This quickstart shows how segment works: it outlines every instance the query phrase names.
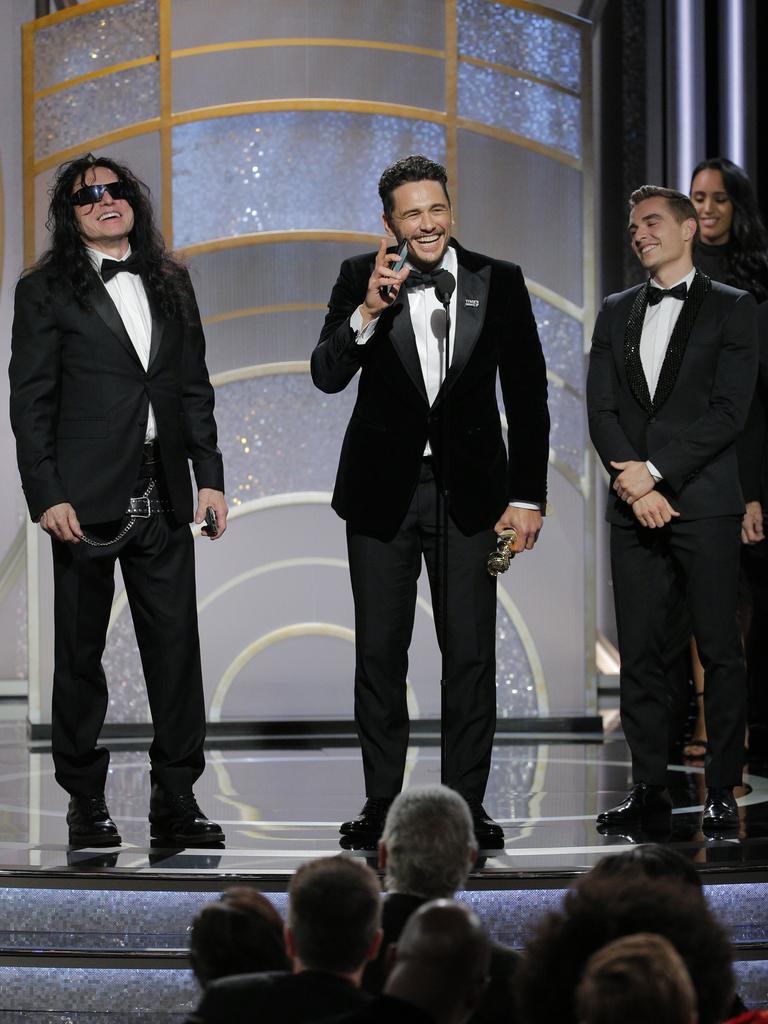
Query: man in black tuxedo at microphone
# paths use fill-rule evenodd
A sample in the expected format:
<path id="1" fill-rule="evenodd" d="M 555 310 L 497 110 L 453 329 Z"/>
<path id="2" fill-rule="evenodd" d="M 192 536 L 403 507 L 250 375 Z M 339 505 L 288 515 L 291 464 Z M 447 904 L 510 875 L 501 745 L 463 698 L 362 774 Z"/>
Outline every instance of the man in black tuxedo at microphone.
<path id="1" fill-rule="evenodd" d="M 60 167 L 50 198 L 51 247 L 17 284 L 10 370 L 11 413 L 22 483 L 31 518 L 52 536 L 55 637 L 52 731 L 52 749 L 57 781 L 71 796 L 67 818 L 71 844 L 113 846 L 122 842 L 104 799 L 110 753 L 96 745 L 108 705 L 107 685 L 101 662 L 113 598 L 115 560 L 119 558 L 140 651 L 154 727 L 150 756 L 152 788 L 149 813 L 152 837 L 178 846 L 222 841 L 221 828 L 206 818 L 194 800 L 193 785 L 204 769 L 205 716 L 196 609 L 193 540 L 188 524 L 194 507 L 189 468 L 191 459 L 198 490 L 195 521 L 202 524 L 207 508 L 216 512 L 218 533 L 211 522 L 207 531 L 213 540 L 227 528 L 222 460 L 217 444 L 213 394 L 205 363 L 203 334 L 188 272 L 167 252 L 155 225 L 148 191 L 126 166 L 89 154 Z"/>
<path id="2" fill-rule="evenodd" d="M 705 671 L 704 699 L 709 748 L 705 764 L 707 795 L 702 826 L 714 834 L 739 827 L 733 788 L 741 783 L 745 712 L 745 677 L 736 619 L 743 500 L 735 445 L 745 422 L 755 386 L 758 360 L 754 300 L 749 294 L 713 281 L 693 267 L 692 250 L 698 230 L 697 213 L 688 197 L 671 189 L 644 185 L 630 197 L 629 233 L 634 251 L 650 278 L 643 284 L 607 298 L 596 322 L 590 356 L 587 397 L 591 438 L 613 483 L 606 516 L 611 525 L 611 560 L 621 662 L 620 699 L 622 724 L 631 752 L 634 785 L 624 802 L 599 814 L 598 825 L 610 830 L 668 821 L 673 803 L 666 785 L 671 700 L 665 675 L 667 621 L 680 581 L 684 582 L 695 637 Z"/>
<path id="3" fill-rule="evenodd" d="M 340 392 L 361 371 L 355 407 L 344 439 L 332 505 L 346 523 L 356 631 L 355 714 L 363 761 L 367 800 L 359 817 L 342 825 L 343 843 L 367 842 L 380 836 L 389 806 L 402 787 L 409 731 L 406 697 L 406 674 L 422 555 L 427 567 L 439 638 L 440 616 L 439 492 L 448 489 L 448 674 L 444 709 L 445 782 L 468 800 L 479 842 L 497 843 L 504 834 L 483 808 L 495 726 L 495 582 L 487 573 L 486 560 L 502 528 L 516 528 L 515 551 L 533 548 L 541 528 L 546 496 L 549 422 L 545 362 L 522 273 L 518 266 L 464 250 L 450 235 L 452 216 L 445 168 L 421 156 L 410 156 L 385 169 L 379 183 L 385 228 L 398 245 L 344 261 L 332 292 L 327 317 L 310 364 L 315 385 L 327 393 Z M 508 425 L 508 453 L 504 446 L 496 394 L 498 372 Z M 450 309 L 449 368 L 444 368 L 445 300 Z M 443 445 L 446 397 L 450 405 L 447 453 Z M 394 269 L 402 243 L 407 243 L 407 261 L 400 270 Z"/>

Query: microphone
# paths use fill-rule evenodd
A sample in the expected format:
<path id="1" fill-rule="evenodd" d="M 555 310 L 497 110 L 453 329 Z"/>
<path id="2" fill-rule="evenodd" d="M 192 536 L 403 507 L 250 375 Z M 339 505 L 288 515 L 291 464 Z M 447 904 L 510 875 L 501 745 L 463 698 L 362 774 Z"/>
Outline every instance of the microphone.
<path id="1" fill-rule="evenodd" d="M 434 276 L 434 285 L 436 294 L 442 305 L 447 306 L 454 291 L 456 286 L 456 280 L 449 270 L 442 270 Z"/>

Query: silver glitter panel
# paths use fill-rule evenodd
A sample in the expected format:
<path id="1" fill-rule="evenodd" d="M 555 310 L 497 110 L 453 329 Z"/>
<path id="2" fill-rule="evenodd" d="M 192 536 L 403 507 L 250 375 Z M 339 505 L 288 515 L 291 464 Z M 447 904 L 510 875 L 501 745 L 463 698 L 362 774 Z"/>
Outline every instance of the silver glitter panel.
<path id="1" fill-rule="evenodd" d="M 216 415 L 220 445 L 227 470 L 227 487 L 231 505 L 236 506 L 244 502 L 269 495 L 302 491 L 332 491 L 341 444 L 356 396 L 356 385 L 352 384 L 340 394 L 326 395 L 315 388 L 308 373 L 256 377 L 220 386 L 216 391 Z"/>
<path id="2" fill-rule="evenodd" d="M 314 46 L 272 46 L 264 48 L 205 53 L 173 61 L 173 87 L 174 109 L 180 111 L 234 102 L 301 97 L 346 97 L 362 101 L 415 105 L 433 110 L 443 110 L 445 106 L 445 78 L 444 61 L 436 57 L 356 47 Z"/>
<path id="3" fill-rule="evenodd" d="M 585 411 L 584 402 L 565 389 L 549 385 L 549 405 L 551 420 L 550 445 L 562 462 L 573 470 L 580 477 L 584 470 L 584 456 L 586 448 L 586 432 Z"/>
<path id="4" fill-rule="evenodd" d="M 172 0 L 173 48 L 178 49 L 198 45 L 239 40 L 300 37 L 359 39 L 389 41 L 441 50 L 444 45 L 444 20 L 442 0 L 415 3 L 411 0 L 389 0 L 385 3 L 342 0 L 292 0 L 280 3 L 256 2 L 252 0 L 226 0 L 226 17 L 222 16 L 221 5 L 208 0 Z"/>
<path id="5" fill-rule="evenodd" d="M 205 327 L 208 370 L 212 374 L 240 367 L 282 361 L 307 360 L 318 337 L 324 321 L 325 310 L 305 310 L 274 313 L 264 313 L 217 322 Z"/>
<path id="6" fill-rule="evenodd" d="M 542 14 L 512 8 L 502 3 L 490 3 L 486 0 L 459 0 L 457 7 L 459 53 L 492 63 L 502 64 L 547 79 L 572 90 L 579 90 L 581 75 L 580 31 L 576 28 Z"/>
<path id="7" fill-rule="evenodd" d="M 541 153 L 475 132 L 458 130 L 458 177 L 460 184 L 460 239 L 464 247 L 520 264 L 525 275 L 579 306 L 583 305 L 583 241 L 585 228 L 583 216 L 583 177 L 580 171 Z M 556 225 L 554 238 L 550 231 Z"/>
<path id="8" fill-rule="evenodd" d="M 0 931 L 2 946 L 15 950 L 61 948 L 96 951 L 187 948 L 192 919 L 201 908 L 218 897 L 205 892 L 160 891 L 28 889 L 8 888 L 0 890 L 0 897 L 15 927 Z M 530 939 L 543 914 L 559 910 L 566 888 L 475 891 L 460 892 L 457 897 L 472 906 L 484 922 L 489 934 L 496 940 L 519 949 Z M 740 944 L 765 941 L 768 930 L 768 883 L 741 884 L 725 883 L 706 885 L 704 891 L 708 903 L 737 949 Z M 509 795 L 508 803 L 496 804 L 496 815 L 507 818 L 528 817 L 537 757 L 535 747 L 514 747 L 515 756 L 494 762 L 492 770 L 505 769 Z M 288 897 L 286 892 L 270 892 L 265 893 L 279 912 L 285 917 Z"/>
<path id="9" fill-rule="evenodd" d="M 105 133 L 159 116 L 159 66 L 154 64 L 130 69 L 80 84 L 37 101 L 35 105 L 35 152 L 38 159 Z"/>
<path id="10" fill-rule="evenodd" d="M 471 907 L 481 918 L 489 935 L 496 941 L 512 948 L 520 949 L 532 936 L 538 923 L 546 913 L 559 910 L 567 889 L 541 889 L 537 890 L 467 891 L 457 893 L 457 898 Z M 514 816 L 500 810 L 494 805 L 498 817 Z M 509 827 L 505 825 L 505 834 L 511 839 Z"/>
<path id="11" fill-rule="evenodd" d="M 550 438 L 550 446 L 562 462 L 569 467 L 580 477 L 583 472 L 584 455 L 587 445 L 585 406 L 583 400 L 564 388 L 556 386 L 550 380 L 548 390 L 548 403 L 551 421 Z M 500 409 L 503 411 L 500 387 L 497 381 L 497 397 Z"/>
<path id="12" fill-rule="evenodd" d="M 329 111 L 310 112 L 298 111 L 247 115 L 179 125 L 173 131 L 173 153 L 175 246 L 183 246 L 211 239 L 265 231 L 315 229 L 382 232 L 380 205 L 376 186 L 382 167 L 411 152 L 422 152 L 433 159 L 445 163 L 445 135 L 442 125 L 374 115 Z M 218 181 L 217 202 L 210 200 L 210 180 Z"/>
<path id="13" fill-rule="evenodd" d="M 489 934 L 496 940 L 514 948 L 521 948 L 531 937 L 544 914 L 558 910 L 567 889 L 536 889 L 538 890 L 471 891 L 459 893 L 457 897 L 472 906 L 483 920 Z M 725 929 L 737 951 L 739 944 L 764 941 L 768 932 L 768 883 L 743 884 L 726 883 L 705 885 L 704 892 L 710 908 Z M 520 764 L 510 763 L 516 768 L 515 777 L 510 778 L 510 785 L 517 796 L 506 806 L 495 804 L 498 817 L 523 817 L 529 814 L 528 802 L 536 761 L 535 749 L 530 750 L 529 760 L 524 760 L 527 748 L 513 748 L 521 755 Z M 762 978 L 768 976 L 768 963 L 762 963 Z"/>
<path id="14" fill-rule="evenodd" d="M 458 84 L 458 111 L 460 116 L 511 132 L 562 151 L 575 158 L 581 157 L 581 103 L 578 98 L 562 93 L 546 85 L 517 78 L 489 68 L 464 63 L 459 65 Z"/>
<path id="15" fill-rule="evenodd" d="M 2 902 L 7 911 L 0 935 L 0 944 L 5 948 L 20 951 L 28 949 L 71 949 L 95 951 L 132 951 L 148 949 L 182 949 L 187 947 L 192 920 L 199 910 L 216 897 L 207 892 L 165 892 L 114 890 L 2 889 Z"/>
<path id="16" fill-rule="evenodd" d="M 496 643 L 497 655 L 496 682 L 497 700 L 497 714 L 499 718 L 534 717 L 538 716 L 538 704 L 531 667 L 521 639 L 512 621 L 501 604 L 497 605 Z"/>
<path id="17" fill-rule="evenodd" d="M 35 89 L 40 90 L 67 80 L 120 63 L 156 54 L 159 48 L 157 0 L 134 0 L 129 3 L 92 12 L 38 31 L 35 36 Z"/>
<path id="18" fill-rule="evenodd" d="M 748 1009 L 768 1009 L 768 962 L 757 960 L 755 961 L 735 961 L 732 966 L 735 977 L 735 989 L 738 994 Z"/>
<path id="19" fill-rule="evenodd" d="M 0 987 L 4 1012 L 24 1010 L 47 1014 L 49 1022 L 53 1013 L 104 1013 L 105 1009 L 119 1007 L 124 1019 L 133 1019 L 129 1015 L 139 1012 L 179 1013 L 190 1012 L 198 1004 L 199 992 L 190 970 L 164 969 L 102 969 L 34 967 L 7 967 L 0 967 Z M 110 1014 L 110 1019 L 117 1020 L 119 1016 Z"/>
<path id="20" fill-rule="evenodd" d="M 197 254 L 190 258 L 190 271 L 202 318 L 222 312 L 260 306 L 304 302 L 326 304 L 343 260 L 365 251 L 370 251 L 372 246 L 363 242 L 303 241 L 238 247 Z M 317 338 L 306 338 L 305 359 Z"/>
<path id="21" fill-rule="evenodd" d="M 548 369 L 562 378 L 579 392 L 584 392 L 585 361 L 583 353 L 583 335 L 581 323 L 577 320 L 536 296 L 531 295 L 531 301 L 546 362 Z"/>

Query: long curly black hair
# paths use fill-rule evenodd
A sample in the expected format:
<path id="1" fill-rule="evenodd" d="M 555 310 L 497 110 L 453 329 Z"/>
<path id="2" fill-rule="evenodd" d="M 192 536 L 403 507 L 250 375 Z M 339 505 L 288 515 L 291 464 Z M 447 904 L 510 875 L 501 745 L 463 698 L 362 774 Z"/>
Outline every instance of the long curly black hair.
<path id="1" fill-rule="evenodd" d="M 702 161 L 694 168 L 691 183 L 700 172 L 707 169 L 719 171 L 722 175 L 726 191 L 732 203 L 733 215 L 726 265 L 725 283 L 751 292 L 759 303 L 768 300 L 768 232 L 763 224 L 755 192 L 749 177 L 741 167 L 724 157 L 714 157 Z"/>
<path id="2" fill-rule="evenodd" d="M 140 275 L 149 296 L 158 306 L 167 319 L 187 319 L 191 313 L 192 296 L 188 273 L 183 264 L 167 250 L 162 236 L 155 223 L 149 188 L 133 174 L 128 167 L 110 158 L 88 153 L 60 166 L 50 192 L 50 203 L 46 224 L 51 236 L 50 246 L 30 270 L 42 270 L 48 276 L 53 293 L 67 285 L 81 308 L 92 308 L 91 294 L 99 283 L 79 229 L 71 198 L 73 191 L 86 184 L 86 173 L 99 166 L 112 171 L 126 187 L 128 200 L 134 213 L 134 225 L 129 237 L 131 249 L 140 262 Z"/>

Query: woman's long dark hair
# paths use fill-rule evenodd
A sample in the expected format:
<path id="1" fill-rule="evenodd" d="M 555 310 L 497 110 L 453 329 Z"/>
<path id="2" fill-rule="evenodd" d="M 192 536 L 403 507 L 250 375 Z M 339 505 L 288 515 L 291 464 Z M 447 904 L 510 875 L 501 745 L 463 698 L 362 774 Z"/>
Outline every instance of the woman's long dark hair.
<path id="1" fill-rule="evenodd" d="M 700 172 L 708 169 L 719 171 L 722 175 L 726 191 L 732 203 L 733 215 L 729 245 L 727 250 L 725 283 L 751 292 L 759 303 L 768 300 L 768 233 L 763 225 L 755 192 L 750 179 L 741 167 L 724 157 L 715 157 L 700 162 L 693 171 L 691 183 Z"/>
<path id="2" fill-rule="evenodd" d="M 168 252 L 161 234 L 155 225 L 149 190 L 127 167 L 109 158 L 88 153 L 59 167 L 50 195 L 50 204 L 46 224 L 51 236 L 51 244 L 32 269 L 44 271 L 50 279 L 53 292 L 65 282 L 81 307 L 92 308 L 91 294 L 97 279 L 80 232 L 71 198 L 73 191 L 86 184 L 85 179 L 87 172 L 99 166 L 112 171 L 127 188 L 127 197 L 134 214 L 134 224 L 129 236 L 130 248 L 140 262 L 141 278 L 149 295 L 157 303 L 166 319 L 186 318 L 190 307 L 190 289 L 187 272 L 183 265 Z"/>

